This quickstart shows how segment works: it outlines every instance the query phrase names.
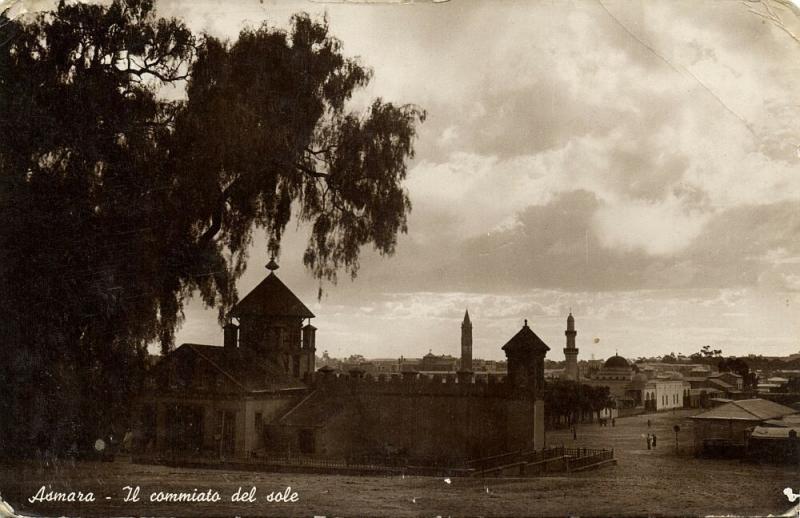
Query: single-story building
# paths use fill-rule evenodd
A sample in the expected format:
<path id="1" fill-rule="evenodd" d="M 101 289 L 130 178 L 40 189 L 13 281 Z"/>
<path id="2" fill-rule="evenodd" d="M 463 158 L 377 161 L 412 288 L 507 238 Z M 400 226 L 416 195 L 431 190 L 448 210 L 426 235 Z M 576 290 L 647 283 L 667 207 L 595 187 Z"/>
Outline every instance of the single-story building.
<path id="1" fill-rule="evenodd" d="M 741 454 L 746 450 L 748 438 L 755 427 L 764 425 L 768 421 L 782 418 L 799 413 L 795 409 L 762 399 L 748 399 L 729 402 L 690 418 L 694 420 L 694 445 L 695 453 L 712 453 L 718 450 L 722 450 Z"/>
<path id="2" fill-rule="evenodd" d="M 759 426 L 754 428 L 749 438 L 747 450 L 748 457 L 752 460 L 787 463 L 800 463 L 800 442 L 797 437 L 800 432 L 800 424 L 792 427 Z"/>

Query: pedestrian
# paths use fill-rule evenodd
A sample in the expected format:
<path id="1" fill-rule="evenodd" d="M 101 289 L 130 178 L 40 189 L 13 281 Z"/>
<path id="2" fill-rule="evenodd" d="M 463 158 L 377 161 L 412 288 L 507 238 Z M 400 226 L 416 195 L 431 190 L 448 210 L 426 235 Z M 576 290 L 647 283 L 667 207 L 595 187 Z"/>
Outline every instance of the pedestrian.
<path id="1" fill-rule="evenodd" d="M 651 436 L 648 432 L 646 439 L 647 445 L 647 449 L 650 450 L 651 448 Z"/>
<path id="2" fill-rule="evenodd" d="M 653 434 L 652 439 L 652 443 L 653 449 L 655 449 L 657 440 L 657 438 L 655 434 Z"/>
<path id="3" fill-rule="evenodd" d="M 577 436 L 576 427 L 573 426 L 573 440 L 577 440 Z"/>
<path id="4" fill-rule="evenodd" d="M 615 418 L 613 418 L 611 419 L 612 427 L 615 427 Z"/>
<path id="5" fill-rule="evenodd" d="M 648 418 L 647 423 L 648 428 L 652 427 L 651 426 L 651 420 L 649 419 Z"/>

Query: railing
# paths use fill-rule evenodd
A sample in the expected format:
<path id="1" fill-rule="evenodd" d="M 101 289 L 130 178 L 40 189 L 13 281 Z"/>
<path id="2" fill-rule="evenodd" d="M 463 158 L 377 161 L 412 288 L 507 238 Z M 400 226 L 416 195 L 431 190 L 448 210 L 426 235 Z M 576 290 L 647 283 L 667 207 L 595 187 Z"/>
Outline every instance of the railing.
<path id="1" fill-rule="evenodd" d="M 526 473 L 526 466 L 539 464 L 556 459 L 563 459 L 561 470 L 573 471 L 614 458 L 614 450 L 582 448 L 567 448 L 563 446 L 557 446 L 539 450 L 519 451 L 468 461 L 466 465 L 475 470 L 473 475 L 496 473 L 501 473 L 505 471 L 515 472 L 518 468 L 521 475 Z"/>
<path id="2" fill-rule="evenodd" d="M 566 468 L 568 472 L 577 470 L 594 464 L 613 459 L 613 450 L 599 450 L 577 449 L 582 450 L 583 454 L 582 456 L 567 456 L 566 461 Z"/>
<path id="3" fill-rule="evenodd" d="M 247 458 L 226 458 L 169 454 L 165 455 L 134 455 L 133 462 L 166 463 L 178 465 L 216 467 L 227 466 L 255 470 L 277 468 L 295 468 L 325 471 L 339 471 L 382 472 L 430 475 L 445 473 L 456 475 L 474 475 L 492 473 L 514 472 L 518 467 L 523 474 L 527 465 L 533 465 L 557 459 L 563 459 L 560 470 L 574 471 L 614 458 L 614 450 L 582 448 L 567 448 L 561 445 L 538 450 L 520 450 L 478 459 L 466 460 L 435 458 L 407 458 L 400 456 L 362 456 L 347 458 L 325 458 L 302 454 L 271 454 Z"/>

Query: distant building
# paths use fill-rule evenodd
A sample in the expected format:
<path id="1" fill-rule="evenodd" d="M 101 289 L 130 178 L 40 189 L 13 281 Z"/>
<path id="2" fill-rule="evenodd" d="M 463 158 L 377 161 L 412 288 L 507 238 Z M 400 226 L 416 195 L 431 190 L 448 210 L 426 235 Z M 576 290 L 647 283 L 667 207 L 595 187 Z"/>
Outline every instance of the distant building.
<path id="1" fill-rule="evenodd" d="M 472 324 L 470 320 L 468 311 L 466 309 L 464 319 L 461 325 L 461 359 L 459 371 L 469 372 L 473 372 L 472 347 Z"/>
<path id="2" fill-rule="evenodd" d="M 422 357 L 421 361 L 417 364 L 416 369 L 421 372 L 456 372 L 458 369 L 458 359 L 449 355 L 434 355 L 430 350 L 429 353 Z"/>
<path id="3" fill-rule="evenodd" d="M 652 369 L 647 369 L 635 374 L 635 366 L 631 365 L 625 358 L 615 355 L 608 359 L 600 370 L 595 372 L 587 382 L 589 385 L 609 387 L 611 396 L 615 399 L 618 408 L 631 408 L 642 407 L 648 411 L 663 411 L 687 406 L 690 386 L 683 379 L 682 375 L 677 372 L 664 372 L 658 373 Z"/>
<path id="4" fill-rule="evenodd" d="M 575 321 L 571 312 L 570 312 L 567 319 L 567 328 L 565 332 L 566 340 L 566 346 L 564 349 L 565 361 L 565 367 L 562 375 L 562 379 L 577 381 L 580 377 L 578 369 L 578 364 L 577 359 L 579 351 L 575 344 L 575 340 L 577 333 L 575 329 Z"/>

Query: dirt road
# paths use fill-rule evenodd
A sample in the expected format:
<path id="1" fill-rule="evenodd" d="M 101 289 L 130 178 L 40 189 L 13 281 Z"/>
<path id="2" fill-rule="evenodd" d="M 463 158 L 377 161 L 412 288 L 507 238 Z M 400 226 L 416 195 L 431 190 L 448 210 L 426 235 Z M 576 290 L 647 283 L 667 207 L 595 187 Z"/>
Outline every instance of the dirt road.
<path id="1" fill-rule="evenodd" d="M 691 424 L 684 414 L 652 414 L 650 432 L 658 435 L 657 449 L 646 450 L 647 415 L 616 420 L 616 426 L 579 425 L 576 442 L 569 431 L 549 433 L 548 444 L 614 448 L 619 465 L 595 471 L 530 479 L 451 479 L 416 477 L 358 477 L 240 472 L 173 468 L 122 463 L 77 463 L 48 466 L 0 464 L 0 495 L 18 511 L 49 515 L 107 516 L 111 515 L 188 516 L 353 516 L 486 515 L 493 516 L 638 515 L 762 515 L 785 512 L 790 506 L 782 490 L 787 487 L 800 488 L 800 474 L 795 468 L 741 463 L 737 461 L 696 459 L 690 455 Z M 151 493 L 189 491 L 203 492 L 211 488 L 220 494 L 219 503 L 156 503 L 148 501 Z M 43 484 L 48 490 L 94 492 L 95 503 L 28 503 Z M 267 502 L 269 492 L 284 492 L 287 485 L 298 493 L 298 503 Z M 255 502 L 230 502 L 230 497 L 240 487 L 247 490 L 256 486 Z M 139 502 L 124 502 L 124 486 L 140 486 Z M 671 427 L 678 422 L 682 429 L 679 438 L 680 455 L 675 454 L 675 437 Z"/>

